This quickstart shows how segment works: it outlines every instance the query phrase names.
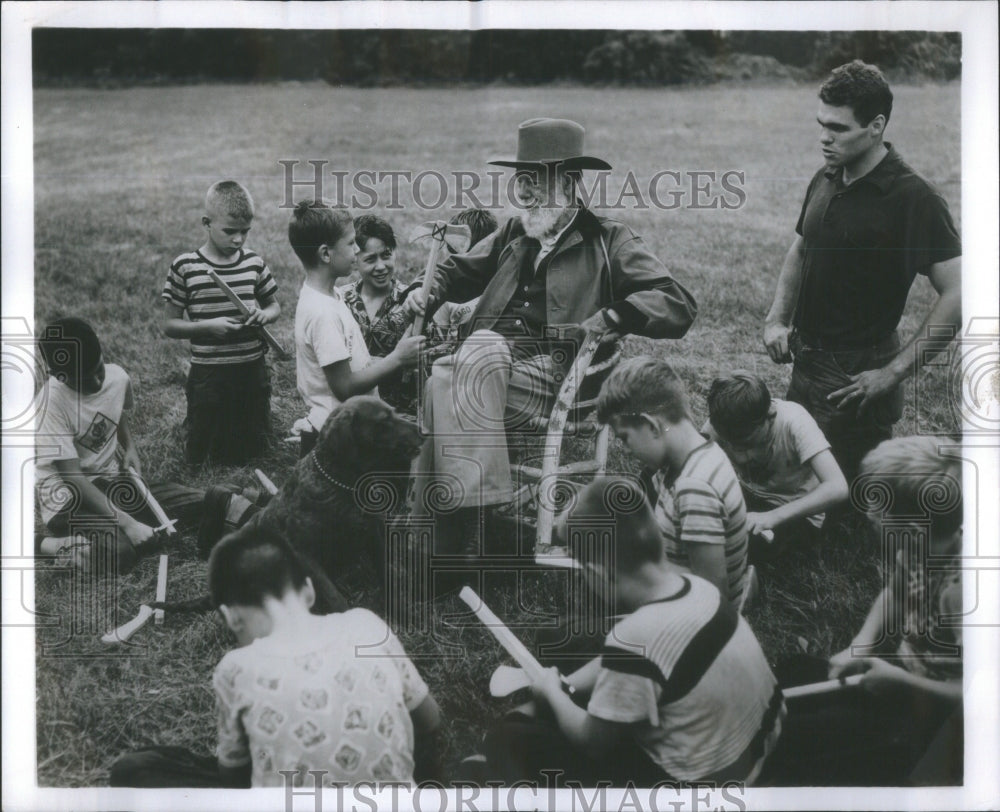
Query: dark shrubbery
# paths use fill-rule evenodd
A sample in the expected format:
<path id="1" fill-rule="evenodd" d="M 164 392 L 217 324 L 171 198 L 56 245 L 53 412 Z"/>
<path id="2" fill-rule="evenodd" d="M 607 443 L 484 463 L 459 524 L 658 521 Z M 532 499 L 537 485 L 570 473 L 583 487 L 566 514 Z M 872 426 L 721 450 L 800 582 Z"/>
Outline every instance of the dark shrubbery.
<path id="1" fill-rule="evenodd" d="M 920 32 L 632 31 L 550 30 L 374 30 L 62 29 L 39 28 L 33 34 L 33 63 L 35 84 L 118 84 L 216 81 L 243 82 L 322 79 L 332 84 L 361 86 L 376 85 L 473 83 L 543 84 L 555 81 L 623 85 L 669 85 L 732 79 L 816 78 L 854 57 L 879 65 L 893 79 L 951 80 L 961 75 L 961 41 L 958 33 Z"/>

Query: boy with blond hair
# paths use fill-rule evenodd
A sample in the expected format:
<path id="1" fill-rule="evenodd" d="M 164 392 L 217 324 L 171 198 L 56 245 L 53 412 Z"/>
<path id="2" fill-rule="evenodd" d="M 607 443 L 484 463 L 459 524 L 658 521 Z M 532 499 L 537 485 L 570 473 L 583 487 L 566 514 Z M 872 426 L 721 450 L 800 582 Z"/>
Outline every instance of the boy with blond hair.
<path id="1" fill-rule="evenodd" d="M 264 451 L 270 424 L 270 378 L 264 359 L 265 345 L 257 328 L 277 320 L 281 308 L 275 297 L 277 287 L 264 260 L 244 245 L 254 217 L 254 207 L 249 192 L 237 181 L 227 180 L 214 183 L 207 192 L 202 223 L 208 237 L 199 250 L 182 254 L 172 263 L 162 295 L 165 302 L 164 333 L 169 337 L 190 340 L 192 359 L 187 381 L 186 458 L 193 464 L 210 459 L 223 464 L 243 464 Z M 244 317 L 208 274 L 212 269 L 247 306 L 251 315 Z"/>
<path id="2" fill-rule="evenodd" d="M 616 436 L 639 461 L 652 471 L 655 491 L 655 515 L 663 533 L 667 560 L 713 583 L 734 606 L 740 607 L 746 587 L 748 542 L 745 502 L 732 464 L 717 444 L 701 435 L 691 419 L 685 385 L 666 361 L 641 355 L 620 363 L 603 384 L 597 403 L 598 421 L 610 425 Z"/>

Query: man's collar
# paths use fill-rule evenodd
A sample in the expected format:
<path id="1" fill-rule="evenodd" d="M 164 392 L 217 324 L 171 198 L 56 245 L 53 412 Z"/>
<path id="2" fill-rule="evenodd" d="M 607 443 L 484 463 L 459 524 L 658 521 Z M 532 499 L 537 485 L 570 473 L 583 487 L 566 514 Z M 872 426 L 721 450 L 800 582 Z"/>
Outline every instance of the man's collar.
<path id="1" fill-rule="evenodd" d="M 886 153 L 876 166 L 866 174 L 854 180 L 850 185 L 854 186 L 862 182 L 869 183 L 877 188 L 883 194 L 887 191 L 900 172 L 901 157 L 890 142 L 884 142 L 887 149 Z M 843 167 L 837 169 L 824 172 L 826 178 L 832 181 L 842 181 L 843 175 Z"/>

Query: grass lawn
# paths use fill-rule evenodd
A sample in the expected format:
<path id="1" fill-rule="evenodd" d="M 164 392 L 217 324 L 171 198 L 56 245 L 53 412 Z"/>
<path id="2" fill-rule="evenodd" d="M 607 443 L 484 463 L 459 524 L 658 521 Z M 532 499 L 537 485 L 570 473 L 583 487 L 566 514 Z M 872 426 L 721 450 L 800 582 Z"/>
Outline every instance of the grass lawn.
<path id="1" fill-rule="evenodd" d="M 746 202 L 740 209 L 627 210 L 621 214 L 697 298 L 700 312 L 688 336 L 678 341 L 628 340 L 626 354 L 653 353 L 669 358 L 690 386 L 696 417 L 705 418 L 704 396 L 714 375 L 739 367 L 758 371 L 779 396 L 787 386 L 790 368 L 771 364 L 761 344 L 762 324 L 808 181 L 819 165 L 815 87 L 794 85 L 657 90 L 540 89 L 367 90 L 287 83 L 267 86 L 204 86 L 115 90 L 47 89 L 35 92 L 35 319 L 39 325 L 59 315 L 80 315 L 96 325 L 108 358 L 131 373 L 137 401 L 132 425 L 149 478 L 178 480 L 199 487 L 222 481 L 251 484 L 252 469 L 191 469 L 182 462 L 180 425 L 184 415 L 185 344 L 161 335 L 159 292 L 171 259 L 202 244 L 201 207 L 206 187 L 225 176 L 242 180 L 255 196 L 257 214 L 248 244 L 266 259 L 279 285 L 283 315 L 272 328 L 282 342 L 293 347 L 293 319 L 302 271 L 287 243 L 282 160 L 299 160 L 296 178 L 310 177 L 307 160 L 328 160 L 327 170 L 485 171 L 488 157 L 513 153 L 518 122 L 541 114 L 568 117 L 586 124 L 589 150 L 617 167 L 607 186 L 616 191 L 628 169 L 644 183 L 659 170 L 744 171 Z M 44 786 L 88 786 L 106 783 L 108 766 L 120 753 L 147 743 L 180 744 L 212 753 L 216 734 L 209 675 L 232 640 L 218 616 L 171 616 L 162 627 L 146 626 L 129 656 L 102 648 L 98 640 L 117 604 L 119 623 L 130 617 L 155 588 L 156 562 L 150 559 L 116 584 L 77 593 L 67 573 L 41 572 L 37 580 L 37 609 L 61 621 L 37 633 L 37 781 Z M 763 572 L 763 596 L 748 615 L 770 658 L 801 649 L 826 656 L 847 644 L 882 582 L 879 550 L 859 524 L 834 534 L 820 550 L 794 556 Z M 439 602 L 423 630 L 402 630 L 401 637 L 443 708 L 447 766 L 475 750 L 486 724 L 507 707 L 485 695 L 490 673 L 504 658 L 491 637 L 452 600 Z M 959 85 L 899 86 L 888 136 L 911 165 L 935 182 L 960 221 Z M 566 596 L 564 572 L 524 575 L 495 575 L 483 589 L 488 603 L 530 643 L 540 616 L 551 617 Z M 919 410 L 912 384 L 897 434 L 957 430 L 944 369 L 919 379 Z M 180 599 L 204 592 L 205 570 L 187 533 L 171 554 L 168 596 Z M 304 412 L 295 389 L 295 361 L 272 361 L 273 411 L 278 437 Z M 379 209 L 402 237 L 433 214 L 414 207 L 404 185 L 398 212 Z M 927 280 L 917 279 L 901 327 L 909 335 L 934 297 Z M 295 456 L 280 444 L 260 465 L 280 486 Z M 397 268 L 423 267 L 426 249 L 403 243 Z M 631 466 L 616 447 L 611 458 L 620 471 Z M 72 596 L 86 611 L 74 614 L 67 609 Z"/>

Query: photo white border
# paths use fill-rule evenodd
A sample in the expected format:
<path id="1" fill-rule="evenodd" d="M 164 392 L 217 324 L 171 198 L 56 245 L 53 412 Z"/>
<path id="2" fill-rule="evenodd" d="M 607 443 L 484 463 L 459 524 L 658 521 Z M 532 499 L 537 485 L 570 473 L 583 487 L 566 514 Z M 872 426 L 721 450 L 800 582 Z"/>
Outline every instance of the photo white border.
<path id="1" fill-rule="evenodd" d="M 603 2 L 380 2 L 374 3 L 164 2 L 5 2 L 2 7 L 2 312 L 5 319 L 23 317 L 33 333 L 33 203 L 31 35 L 32 27 L 423 28 L 439 29 L 532 28 L 778 30 L 953 30 L 962 32 L 962 237 L 965 258 L 963 288 L 966 314 L 997 319 L 1000 233 L 998 227 L 997 5 L 983 2 Z M 997 446 L 980 441 L 980 449 L 966 447 L 966 455 L 978 463 L 984 498 L 979 498 L 979 588 L 995 600 L 977 610 L 982 625 L 965 627 L 966 787 L 952 789 L 750 789 L 745 799 L 751 809 L 986 809 L 1000 806 L 1000 735 L 997 606 L 1000 602 L 1000 565 Z M 35 788 L 35 730 L 34 629 L 8 626 L 3 633 L 3 808 L 8 810 L 232 808 L 226 791 L 143 791 L 101 788 L 67 790 Z M 26 566 L 20 518 L 32 509 L 30 494 L 18 493 L 20 461 L 31 453 L 31 439 L 18 444 L 3 438 L 3 623 L 22 616 L 33 604 L 33 580 L 26 576 L 21 594 L 16 567 Z M 241 791 L 238 805 L 247 810 L 284 808 L 284 792 Z M 3 407 L 23 402 L 31 382 L 4 377 Z M 523 789 L 515 798 L 545 809 L 548 797 L 528 798 Z M 976 583 L 966 581 L 966 597 L 975 598 Z M 428 794 L 421 808 L 438 809 Z M 607 795 L 610 807 L 618 808 L 614 795 Z M 295 809 L 312 808 L 298 799 Z M 569 797 L 560 793 L 559 809 Z"/>

